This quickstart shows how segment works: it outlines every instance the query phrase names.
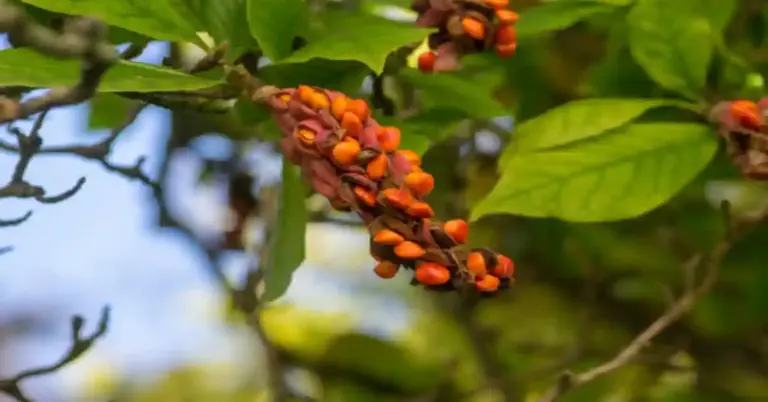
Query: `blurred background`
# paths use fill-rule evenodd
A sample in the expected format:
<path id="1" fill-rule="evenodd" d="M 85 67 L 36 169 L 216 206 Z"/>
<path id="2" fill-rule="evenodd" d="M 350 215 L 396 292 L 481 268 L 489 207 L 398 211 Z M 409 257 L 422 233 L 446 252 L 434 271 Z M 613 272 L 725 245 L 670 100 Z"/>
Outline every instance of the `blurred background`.
<path id="1" fill-rule="evenodd" d="M 233 222 L 233 199 L 245 199 L 248 213 L 258 209 L 258 191 L 279 181 L 281 158 L 270 143 L 246 140 L 195 113 L 148 107 L 120 137 L 108 159 L 129 166 L 144 156 L 146 174 L 162 183 L 162 197 L 143 184 L 106 171 L 100 164 L 68 156 L 42 155 L 34 159 L 26 177 L 54 194 L 69 187 L 81 176 L 88 180 L 81 192 L 66 202 L 48 205 L 3 198 L 0 219 L 17 217 L 33 207 L 34 215 L 25 224 L 0 230 L 0 248 L 13 247 L 0 257 L 0 378 L 56 361 L 70 345 L 70 316 L 80 314 L 87 320 L 86 332 L 95 328 L 102 305 L 112 306 L 109 332 L 80 359 L 51 375 L 32 378 L 21 383 L 31 398 L 41 402 L 162 401 L 269 401 L 270 373 L 278 372 L 298 399 L 310 397 L 328 401 L 533 401 L 564 369 L 583 370 L 609 359 L 658 316 L 685 285 L 684 261 L 696 252 L 711 248 L 722 233 L 722 220 L 716 208 L 721 198 L 731 199 L 738 213 L 748 213 L 766 204 L 766 187 L 744 183 L 724 156 L 669 204 L 637 220 L 604 224 L 578 224 L 504 216 L 472 225 L 471 243 L 495 248 L 516 260 L 518 279 L 512 290 L 499 297 L 467 305 L 451 294 L 432 294 L 408 285 L 407 274 L 386 281 L 374 276 L 366 229 L 347 216 L 330 214 L 321 199 L 307 198 L 313 221 L 307 229 L 307 259 L 294 276 L 288 292 L 263 313 L 267 346 L 244 318 L 233 311 L 220 274 L 232 282 L 242 282 L 253 262 L 250 253 L 238 250 L 226 233 L 241 230 Z M 723 264 L 721 283 L 683 321 L 669 329 L 634 363 L 566 395 L 564 401 L 768 401 L 768 224 L 742 238 Z M 547 37 L 521 42 L 519 55 L 505 62 L 479 57 L 467 61 L 468 65 L 492 66 L 481 75 L 465 76 L 481 89 L 492 84 L 498 97 L 519 120 L 531 117 L 565 101 L 588 95 L 643 96 L 649 79 L 623 55 L 626 48 L 608 48 L 599 18 Z M 513 123 L 510 119 L 458 120 L 424 147 L 424 169 L 433 173 L 437 184 L 430 200 L 439 217 L 465 217 L 469 207 L 491 189 L 496 180 L 495 161 Z M 41 131 L 47 145 L 92 144 L 104 138 L 125 105 L 106 95 L 90 103 L 53 110 Z M 151 43 L 138 61 L 158 63 L 170 52 L 165 43 Z M 259 219 L 241 222 L 237 220 L 252 243 L 258 244 Z M 0 172 L 10 172 L 17 158 L 0 152 Z M 359 95 L 368 97 L 378 84 L 366 78 Z M 217 246 L 222 236 L 230 241 L 230 251 Z M 754 64 L 765 74 L 768 58 Z"/>

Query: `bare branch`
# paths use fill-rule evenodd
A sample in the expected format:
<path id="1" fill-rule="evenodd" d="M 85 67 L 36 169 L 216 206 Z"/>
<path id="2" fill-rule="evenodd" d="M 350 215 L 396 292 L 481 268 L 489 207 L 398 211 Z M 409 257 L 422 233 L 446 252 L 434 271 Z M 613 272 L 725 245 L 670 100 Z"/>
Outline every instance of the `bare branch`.
<path id="1" fill-rule="evenodd" d="M 690 288 L 658 318 L 630 342 L 626 347 L 610 360 L 588 371 L 578 374 L 566 371 L 560 375 L 556 385 L 546 392 L 539 402 L 552 402 L 574 388 L 594 380 L 599 377 L 614 371 L 632 362 L 653 339 L 691 310 L 700 299 L 710 291 L 716 282 L 719 275 L 719 268 L 723 259 L 734 243 L 745 231 L 768 218 L 768 210 L 764 211 L 759 215 L 734 222 L 730 213 L 730 203 L 723 201 L 722 210 L 726 223 L 724 236 L 707 255 L 693 257 L 690 261 L 698 261 L 698 267 L 686 267 L 687 270 L 704 267 L 703 278 L 699 284 Z"/>
<path id="2" fill-rule="evenodd" d="M 20 388 L 20 382 L 30 377 L 45 375 L 57 371 L 78 358 L 91 348 L 95 341 L 101 337 L 107 332 L 109 322 L 110 306 L 104 306 L 102 310 L 98 326 L 96 330 L 92 335 L 84 336 L 81 334 L 85 321 L 81 316 L 74 316 L 71 321 L 71 331 L 72 343 L 66 354 L 56 362 L 48 366 L 23 371 L 12 378 L 8 379 L 0 379 L 0 391 L 15 398 L 18 402 L 29 402 L 31 401 Z"/>

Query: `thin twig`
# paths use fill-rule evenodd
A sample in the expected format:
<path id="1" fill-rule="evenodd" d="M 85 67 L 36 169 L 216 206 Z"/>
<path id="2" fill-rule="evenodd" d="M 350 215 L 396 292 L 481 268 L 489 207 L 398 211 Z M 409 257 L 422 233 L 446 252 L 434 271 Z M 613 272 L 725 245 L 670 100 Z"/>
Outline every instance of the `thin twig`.
<path id="1" fill-rule="evenodd" d="M 20 382 L 30 377 L 45 375 L 55 372 L 72 362 L 81 356 L 93 346 L 94 342 L 105 334 L 108 329 L 110 310 L 110 306 L 104 306 L 102 310 L 98 326 L 95 332 L 87 336 L 82 336 L 82 331 L 85 321 L 82 317 L 78 315 L 73 317 L 71 321 L 71 336 L 72 342 L 68 350 L 63 357 L 53 364 L 39 368 L 26 370 L 9 379 L 0 379 L 0 391 L 14 398 L 20 402 L 32 402 L 24 393 L 20 387 Z"/>
<path id="2" fill-rule="evenodd" d="M 620 352 L 610 360 L 588 371 L 578 374 L 567 371 L 563 372 L 559 377 L 556 385 L 546 392 L 539 402 L 552 402 L 574 388 L 592 381 L 601 376 L 617 370 L 633 361 L 651 341 L 691 310 L 699 300 L 711 290 L 717 280 L 722 260 L 738 238 L 747 230 L 758 223 L 768 218 L 768 209 L 756 216 L 733 222 L 730 213 L 730 206 L 727 202 L 723 202 L 723 214 L 726 221 L 725 234 L 709 253 L 698 260 L 704 269 L 703 278 L 700 284 L 687 291 L 658 318 L 634 339 Z"/>

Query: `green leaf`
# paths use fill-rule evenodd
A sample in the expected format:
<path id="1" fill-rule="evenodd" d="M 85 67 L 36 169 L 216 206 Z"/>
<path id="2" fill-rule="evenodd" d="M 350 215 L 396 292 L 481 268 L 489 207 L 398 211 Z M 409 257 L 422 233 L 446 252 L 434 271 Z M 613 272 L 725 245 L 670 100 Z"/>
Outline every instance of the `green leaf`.
<path id="1" fill-rule="evenodd" d="M 712 29 L 709 22 L 701 13 L 700 0 L 677 0 L 672 2 L 665 0 L 639 0 L 627 16 L 628 29 L 628 39 L 633 57 L 648 72 L 649 76 L 663 88 L 677 92 L 691 99 L 699 99 L 706 83 L 706 78 L 713 52 L 713 44 Z"/>
<path id="2" fill-rule="evenodd" d="M 247 19 L 251 34 L 258 42 L 265 56 L 273 61 L 277 61 L 286 57 L 292 52 L 293 40 L 306 25 L 308 12 L 305 0 L 247 0 Z"/>
<path id="3" fill-rule="evenodd" d="M 88 129 L 93 130 L 110 129 L 116 127 L 125 121 L 131 107 L 135 106 L 139 102 L 111 93 L 98 93 L 89 101 L 90 107 L 88 125 Z"/>
<path id="4" fill-rule="evenodd" d="M 280 87 L 296 87 L 300 85 L 310 85 L 343 92 L 350 95 L 359 91 L 365 78 L 370 72 L 368 67 L 358 61 L 340 61 L 321 59 L 314 59 L 305 63 L 287 64 L 269 64 L 258 71 L 259 77 L 266 83 Z"/>
<path id="5" fill-rule="evenodd" d="M 504 166 L 507 160 L 518 153 L 536 151 L 564 145 L 596 136 L 621 126 L 637 118 L 650 109 L 675 105 L 674 101 L 660 99 L 595 98 L 574 101 L 564 104 L 536 117 L 521 123 L 514 131 L 514 138 L 511 144 L 506 148 L 499 161 L 499 166 Z"/>
<path id="6" fill-rule="evenodd" d="M 26 86 L 38 88 L 58 86 L 66 86 L 75 84 L 79 81 L 80 63 L 76 60 L 70 60 L 51 58 L 28 48 L 13 48 L 0 51 L 0 86 Z M 125 61 L 120 61 L 107 71 L 98 89 L 101 92 L 145 92 L 191 90 L 207 88 L 220 84 L 219 82 L 194 76 L 170 69 L 149 64 Z"/>
<path id="7" fill-rule="evenodd" d="M 310 31 L 307 35 L 308 44 L 284 59 L 279 63 L 301 63 L 317 58 L 321 58 L 333 60 L 356 60 L 365 64 L 378 74 L 382 74 L 387 56 L 393 51 L 405 45 L 421 41 L 432 31 L 415 27 L 411 24 L 401 23 L 366 14 L 335 11 L 328 11 L 317 16 L 318 21 L 316 25 L 310 27 Z"/>
<path id="8" fill-rule="evenodd" d="M 714 156 L 718 145 L 716 135 L 709 126 L 694 124 L 647 123 L 631 125 L 606 135 L 559 148 L 533 153 L 516 154 L 508 159 L 499 182 L 486 198 L 473 208 L 472 220 L 491 214 L 514 214 L 532 217 L 552 217 L 575 222 L 590 222 L 609 221 L 633 218 L 643 214 L 666 202 L 703 170 Z"/>
<path id="9" fill-rule="evenodd" d="M 618 10 L 623 4 L 613 4 L 605 2 L 577 1 L 562 1 L 556 1 L 546 2 L 528 9 L 522 12 L 519 21 L 516 25 L 519 37 L 529 36 L 557 30 L 565 29 L 594 15 Z"/>
<path id="10" fill-rule="evenodd" d="M 270 242 L 270 247 L 265 268 L 265 290 L 260 299 L 267 302 L 277 299 L 285 293 L 291 282 L 293 274 L 305 259 L 305 254 L 307 213 L 305 205 L 306 190 L 298 169 L 283 158 L 282 179 L 282 189 L 277 216 Z"/>
<path id="11" fill-rule="evenodd" d="M 205 29 L 217 43 L 227 42 L 229 46 L 227 57 L 234 60 L 250 49 L 256 47 L 256 42 L 251 36 L 248 26 L 246 0 L 185 0 L 190 10 L 201 19 Z"/>
<path id="12" fill-rule="evenodd" d="M 405 69 L 400 73 L 399 77 L 407 81 L 420 92 L 422 102 L 426 101 L 431 103 L 430 107 L 455 109 L 476 118 L 490 118 L 512 114 L 503 104 L 496 100 L 493 93 L 501 83 L 503 78 L 499 73 L 488 74 L 482 77 L 470 76 L 462 72 L 447 72 L 439 74 L 425 74 L 415 69 Z"/>
<path id="13" fill-rule="evenodd" d="M 24 2 L 40 8 L 69 15 L 88 16 L 94 16 L 109 24 L 161 40 L 200 42 L 196 34 L 201 25 L 196 16 L 190 12 L 183 0 L 51 0 L 21 0 Z"/>
<path id="14" fill-rule="evenodd" d="M 705 17 L 709 20 L 714 32 L 721 36 L 724 30 L 725 30 L 735 14 L 738 5 L 736 0 L 701 0 L 702 11 Z"/>

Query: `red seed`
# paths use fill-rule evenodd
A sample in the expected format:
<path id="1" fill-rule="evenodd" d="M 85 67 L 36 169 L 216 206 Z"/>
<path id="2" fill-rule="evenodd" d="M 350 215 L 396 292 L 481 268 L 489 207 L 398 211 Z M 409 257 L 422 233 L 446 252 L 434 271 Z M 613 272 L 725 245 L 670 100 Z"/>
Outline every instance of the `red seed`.
<path id="1" fill-rule="evenodd" d="M 450 271 L 445 266 L 431 262 L 423 262 L 415 269 L 415 279 L 419 282 L 425 285 L 432 286 L 441 285 L 447 283 L 451 277 Z"/>
<path id="2" fill-rule="evenodd" d="M 436 59 L 436 53 L 432 51 L 428 51 L 421 54 L 418 58 L 418 68 L 423 72 L 430 73 L 434 71 L 434 67 Z"/>
<path id="3" fill-rule="evenodd" d="M 500 254 L 495 257 L 497 257 L 497 264 L 492 271 L 493 275 L 502 278 L 513 278 L 515 270 L 514 262 L 509 258 Z"/>

